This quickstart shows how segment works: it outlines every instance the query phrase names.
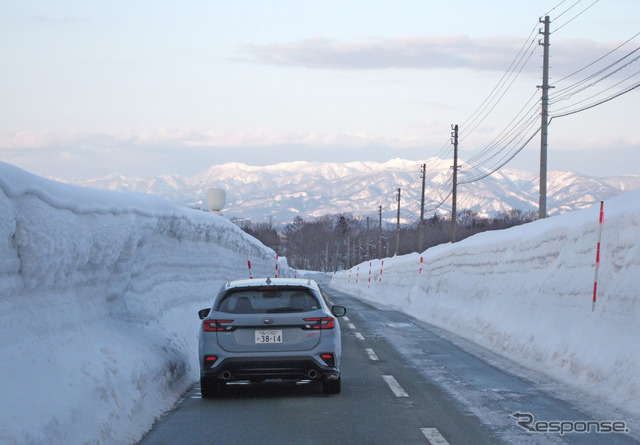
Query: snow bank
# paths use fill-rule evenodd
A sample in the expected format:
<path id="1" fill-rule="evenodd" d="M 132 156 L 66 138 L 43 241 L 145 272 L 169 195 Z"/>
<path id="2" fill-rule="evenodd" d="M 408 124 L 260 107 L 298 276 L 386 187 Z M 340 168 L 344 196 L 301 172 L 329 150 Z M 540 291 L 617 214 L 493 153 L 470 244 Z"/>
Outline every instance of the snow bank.
<path id="1" fill-rule="evenodd" d="M 133 443 L 198 378 L 197 337 L 199 322 L 197 310 L 207 306 L 225 280 L 248 277 L 247 252 L 255 276 L 274 276 L 276 254 L 226 220 L 210 213 L 176 207 L 162 198 L 142 194 L 109 192 L 81 188 L 43 179 L 0 162 L 0 370 L 0 443 Z M 287 275 L 288 269 L 282 261 L 278 272 Z"/>
<path id="2" fill-rule="evenodd" d="M 366 299 L 394 306 L 418 318 L 461 336 L 533 369 L 540 370 L 569 385 L 603 399 L 635 415 L 640 414 L 640 337 L 640 295 L 638 291 L 640 272 L 640 190 L 624 194 L 605 203 L 606 222 L 603 231 L 597 303 L 592 313 L 592 305 L 599 212 L 599 205 L 593 208 L 547 219 L 503 231 L 482 233 L 458 243 L 434 247 L 423 253 L 385 259 L 381 276 L 381 261 L 372 261 L 370 283 L 368 262 L 333 276 L 332 287 L 360 295 Z"/>

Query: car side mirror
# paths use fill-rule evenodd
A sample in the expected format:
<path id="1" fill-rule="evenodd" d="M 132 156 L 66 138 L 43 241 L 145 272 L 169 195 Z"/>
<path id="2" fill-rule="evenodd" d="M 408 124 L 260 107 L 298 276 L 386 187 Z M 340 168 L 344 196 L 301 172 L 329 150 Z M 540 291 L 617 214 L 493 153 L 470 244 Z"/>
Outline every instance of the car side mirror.
<path id="1" fill-rule="evenodd" d="M 208 308 L 198 311 L 199 318 L 202 320 L 206 318 L 209 314 L 211 310 L 211 308 Z"/>
<path id="2" fill-rule="evenodd" d="M 333 315 L 337 317 L 341 317 L 345 315 L 346 315 L 347 310 L 345 307 L 341 306 L 333 306 L 331 309 Z"/>

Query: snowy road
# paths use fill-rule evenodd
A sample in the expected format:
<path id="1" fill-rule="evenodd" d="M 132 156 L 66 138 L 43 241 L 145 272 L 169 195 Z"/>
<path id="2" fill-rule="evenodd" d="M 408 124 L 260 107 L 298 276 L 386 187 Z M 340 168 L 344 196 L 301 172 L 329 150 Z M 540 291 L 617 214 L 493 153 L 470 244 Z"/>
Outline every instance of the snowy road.
<path id="1" fill-rule="evenodd" d="M 264 385 L 229 386 L 219 399 L 202 400 L 197 385 L 190 390 L 176 409 L 161 419 L 143 439 L 140 444 L 185 443 L 287 443 L 322 444 L 326 443 L 387 444 L 532 443 L 584 444 L 591 443 L 632 444 L 637 442 L 627 434 L 551 434 L 531 433 L 520 427 L 511 415 L 517 412 L 533 414 L 538 421 L 596 421 L 591 416 L 544 391 L 545 383 L 518 376 L 514 365 L 471 347 L 460 347 L 445 334 L 398 311 L 371 305 L 346 294 L 330 289 L 326 292 L 333 303 L 348 306 L 348 317 L 342 321 L 344 353 L 342 394 L 324 396 L 320 386 L 276 383 Z"/>

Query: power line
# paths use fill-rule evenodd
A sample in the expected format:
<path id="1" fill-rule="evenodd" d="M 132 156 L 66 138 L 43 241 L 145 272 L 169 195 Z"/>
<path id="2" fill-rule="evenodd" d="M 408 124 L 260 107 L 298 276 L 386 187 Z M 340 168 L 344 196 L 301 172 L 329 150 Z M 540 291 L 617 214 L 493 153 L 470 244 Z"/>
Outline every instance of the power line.
<path id="1" fill-rule="evenodd" d="M 556 20 L 563 16 L 565 14 L 572 9 L 583 0 L 578 0 L 572 5 L 568 8 L 563 11 L 563 12 L 556 16 Z"/>
<path id="2" fill-rule="evenodd" d="M 640 70 L 639 70 L 626 78 L 611 86 L 589 97 L 575 103 L 571 105 L 563 107 L 557 110 L 558 111 L 573 107 L 581 103 L 585 102 L 598 96 L 606 92 L 607 91 L 612 89 L 640 74 Z"/>
<path id="3" fill-rule="evenodd" d="M 556 85 L 560 84 L 560 83 L 569 78 L 581 72 L 597 63 L 613 53 L 619 49 L 633 40 L 640 35 L 640 32 L 639 32 L 618 46 L 602 56 L 584 67 L 562 78 L 555 82 Z"/>
<path id="4" fill-rule="evenodd" d="M 484 122 L 484 121 L 502 100 L 505 95 L 509 90 L 525 66 L 528 62 L 538 46 L 532 46 L 534 47 L 530 50 L 526 59 L 516 74 L 497 100 L 495 102 L 492 107 L 488 110 L 486 115 L 473 126 L 469 132 L 463 131 L 465 135 L 461 140 L 466 139 L 478 126 Z M 531 42 L 531 43 L 535 43 L 535 39 Z"/>
<path id="5" fill-rule="evenodd" d="M 491 175 L 497 171 L 505 165 L 517 155 L 521 150 L 525 148 L 528 143 L 540 132 L 541 128 L 538 128 L 534 133 L 507 158 L 502 162 L 498 166 L 482 175 L 473 179 L 459 182 L 459 185 L 467 184 L 469 183 L 476 182 L 487 177 Z"/>
<path id="6" fill-rule="evenodd" d="M 594 86 L 598 83 L 608 78 L 634 63 L 640 59 L 640 55 L 629 61 L 623 65 L 604 75 L 595 81 L 583 87 L 585 83 L 590 81 L 597 76 L 602 74 L 613 67 L 640 50 L 640 46 L 607 66 L 568 87 L 562 89 L 553 94 L 553 101 L 550 103 L 555 103 L 564 100 L 568 100 L 574 95 L 586 89 Z"/>
<path id="7" fill-rule="evenodd" d="M 506 71 L 489 94 L 476 110 L 459 126 L 463 129 L 472 128 L 467 133 L 466 129 L 463 140 L 471 134 L 488 116 L 495 108 L 513 84 L 530 59 L 536 47 L 534 46 L 536 39 L 532 37 L 536 31 L 537 24 L 532 30 Z M 503 88 L 509 80 L 511 80 L 507 87 Z M 497 100 L 495 100 L 498 95 L 500 95 Z"/>
<path id="8" fill-rule="evenodd" d="M 537 117 L 537 111 L 538 104 L 537 100 L 532 104 L 533 100 L 537 95 L 538 91 L 536 89 L 524 105 L 507 126 L 485 147 L 478 153 L 466 161 L 469 164 L 474 164 L 477 160 L 477 166 L 481 166 L 485 161 L 481 161 L 482 159 L 486 159 L 490 151 L 498 145 L 510 134 L 514 131 L 514 127 L 517 132 L 517 125 L 521 123 L 526 116 L 529 116 L 534 113 Z M 529 107 L 525 115 L 523 114 L 526 108 Z M 520 120 L 516 121 L 520 116 Z"/>
<path id="9" fill-rule="evenodd" d="M 550 119 L 562 117 L 578 113 L 600 105 L 610 101 L 629 92 L 634 90 L 640 86 L 640 81 L 635 84 L 617 93 L 590 105 L 582 107 L 578 109 L 560 114 L 554 115 Z"/>
<path id="10" fill-rule="evenodd" d="M 562 0 L 561 2 L 550 10 L 548 11 L 544 14 L 542 14 L 542 16 L 546 16 L 548 15 L 560 6 L 568 0 Z"/>
<path id="11" fill-rule="evenodd" d="M 563 24 L 557 27 L 552 33 L 554 33 L 558 31 L 570 23 L 581 15 L 597 3 L 600 0 L 596 0 L 588 6 L 569 20 L 567 21 Z M 576 4 L 580 2 L 582 0 L 579 0 Z M 560 17 L 556 17 L 556 21 L 558 18 Z M 572 7 L 576 5 L 574 3 L 574 5 Z M 565 11 L 566 12 L 569 10 Z"/>

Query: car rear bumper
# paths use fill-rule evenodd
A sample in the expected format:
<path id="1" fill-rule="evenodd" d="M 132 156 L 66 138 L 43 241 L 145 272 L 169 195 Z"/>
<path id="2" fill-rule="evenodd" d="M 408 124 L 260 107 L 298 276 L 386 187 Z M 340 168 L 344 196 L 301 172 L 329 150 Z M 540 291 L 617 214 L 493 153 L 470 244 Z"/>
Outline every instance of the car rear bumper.
<path id="1" fill-rule="evenodd" d="M 260 381 L 272 379 L 295 380 L 319 380 L 323 378 L 336 379 L 340 377 L 340 370 L 334 366 L 330 366 L 313 357 L 253 357 L 228 357 L 221 360 L 209 369 L 201 369 L 201 377 L 208 378 L 215 378 L 225 381 L 238 381 L 243 380 Z"/>

